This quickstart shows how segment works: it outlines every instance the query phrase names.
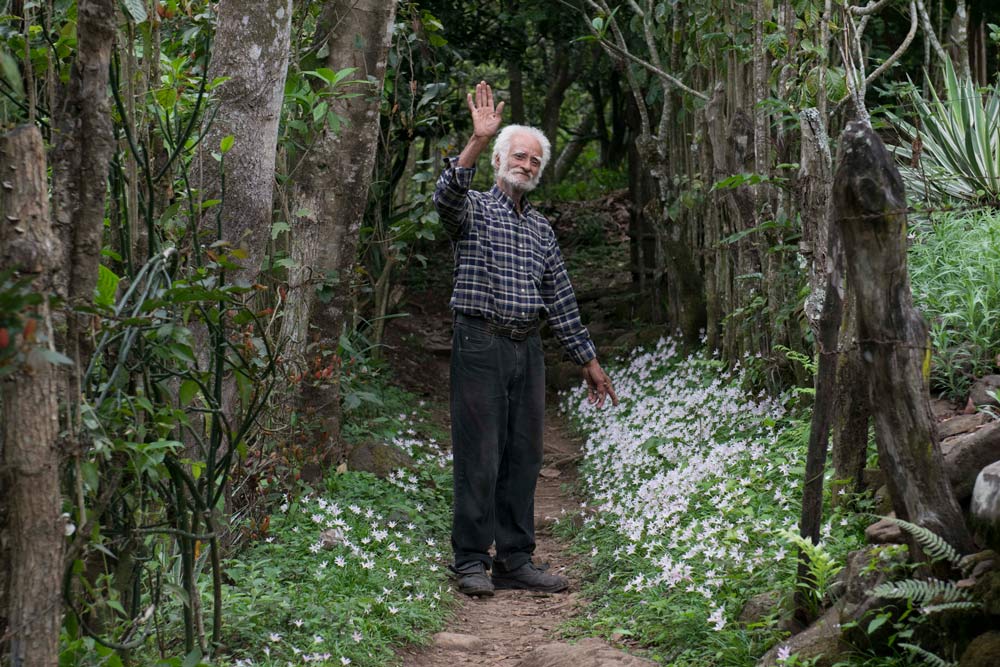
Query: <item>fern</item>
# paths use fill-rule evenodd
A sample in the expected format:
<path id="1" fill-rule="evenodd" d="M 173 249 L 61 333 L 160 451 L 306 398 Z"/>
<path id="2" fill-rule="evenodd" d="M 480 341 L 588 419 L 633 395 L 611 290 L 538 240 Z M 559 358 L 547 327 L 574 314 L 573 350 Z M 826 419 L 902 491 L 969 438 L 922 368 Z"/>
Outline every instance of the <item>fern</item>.
<path id="1" fill-rule="evenodd" d="M 951 611 L 979 611 L 983 609 L 982 604 L 971 601 L 958 601 L 938 604 L 922 607 L 920 611 L 926 615 Z"/>
<path id="2" fill-rule="evenodd" d="M 923 660 L 924 662 L 932 667 L 957 667 L 958 663 L 947 661 L 933 653 L 913 644 L 905 643 L 900 643 L 899 646 L 908 650 Z"/>
<path id="3" fill-rule="evenodd" d="M 872 594 L 881 598 L 890 599 L 909 600 L 916 606 L 923 607 L 931 603 L 940 604 L 957 602 L 970 600 L 969 592 L 958 588 L 954 582 L 937 580 L 918 580 L 910 579 L 901 581 L 883 583 L 873 589 Z"/>
<path id="4" fill-rule="evenodd" d="M 961 556 L 949 543 L 929 529 L 907 521 L 893 517 L 886 517 L 911 535 L 919 545 L 925 554 L 933 561 L 939 561 L 943 560 L 957 566 L 961 560 Z"/>

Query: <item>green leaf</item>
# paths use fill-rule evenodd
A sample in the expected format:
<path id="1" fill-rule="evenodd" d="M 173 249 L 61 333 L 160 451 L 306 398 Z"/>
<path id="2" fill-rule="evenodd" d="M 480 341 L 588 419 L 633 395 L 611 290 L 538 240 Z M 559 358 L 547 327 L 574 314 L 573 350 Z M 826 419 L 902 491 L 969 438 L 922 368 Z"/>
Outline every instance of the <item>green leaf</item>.
<path id="1" fill-rule="evenodd" d="M 271 225 L 271 237 L 274 241 L 281 233 L 290 231 L 290 225 L 285 222 L 276 222 Z"/>
<path id="2" fill-rule="evenodd" d="M 596 17 L 592 20 L 591 24 L 595 31 L 599 32 L 599 33 L 603 31 L 604 27 L 604 19 L 601 17 Z"/>
<path id="3" fill-rule="evenodd" d="M 121 279 L 103 264 L 99 266 L 99 273 L 95 293 L 95 303 L 100 306 L 110 307 L 114 306 L 116 292 Z"/>
<path id="4" fill-rule="evenodd" d="M 0 65 L 4 78 L 14 91 L 17 97 L 24 97 L 24 91 L 21 74 L 17 60 L 5 49 L 0 49 Z"/>
<path id="5" fill-rule="evenodd" d="M 890 616 L 887 614 L 881 614 L 870 622 L 867 629 L 867 634 L 872 635 L 877 629 L 883 625 L 889 620 Z"/>
<path id="6" fill-rule="evenodd" d="M 144 0 L 121 0 L 123 6 L 126 10 L 127 14 L 132 18 L 135 23 L 141 23 L 147 20 L 148 16 L 146 10 Z"/>
<path id="7" fill-rule="evenodd" d="M 220 142 L 220 151 L 224 154 L 228 152 L 232 149 L 235 140 L 233 135 L 226 135 Z"/>
<path id="8" fill-rule="evenodd" d="M 187 406 L 195 397 L 200 389 L 199 385 L 194 381 L 189 379 L 182 382 L 179 391 L 179 398 L 181 406 Z"/>

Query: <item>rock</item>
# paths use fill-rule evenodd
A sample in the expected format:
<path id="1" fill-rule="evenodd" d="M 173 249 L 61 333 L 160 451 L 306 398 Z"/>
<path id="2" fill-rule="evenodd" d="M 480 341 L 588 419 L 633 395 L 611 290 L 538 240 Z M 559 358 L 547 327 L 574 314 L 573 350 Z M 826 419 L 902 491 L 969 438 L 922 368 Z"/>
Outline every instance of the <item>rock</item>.
<path id="1" fill-rule="evenodd" d="M 773 667 L 778 665 L 779 652 L 787 651 L 798 656 L 801 662 L 815 659 L 814 667 L 830 667 L 838 661 L 840 655 L 851 650 L 850 646 L 840 640 L 840 608 L 837 606 L 830 609 L 818 620 L 802 632 L 776 645 L 757 662 L 757 667 Z"/>
<path id="2" fill-rule="evenodd" d="M 990 631 L 975 638 L 965 650 L 958 663 L 959 667 L 995 667 L 1000 664 L 1000 631 Z"/>
<path id="3" fill-rule="evenodd" d="M 882 544 L 902 544 L 906 543 L 906 538 L 902 529 L 895 523 L 888 519 L 882 519 L 877 522 L 867 527 L 865 531 L 865 536 L 868 543 L 873 545 Z"/>
<path id="4" fill-rule="evenodd" d="M 387 477 L 390 473 L 402 468 L 411 469 L 415 467 L 414 459 L 396 447 L 380 443 L 366 442 L 357 445 L 350 451 L 347 462 L 349 469 L 357 471 L 370 472 L 381 478 Z"/>
<path id="5" fill-rule="evenodd" d="M 846 585 L 843 598 L 854 605 L 864 602 L 872 589 L 892 578 L 894 570 L 906 564 L 907 560 L 907 550 L 880 546 L 873 546 L 848 553 L 846 568 L 841 572 Z"/>
<path id="6" fill-rule="evenodd" d="M 475 651 L 485 647 L 485 641 L 477 636 L 465 634 L 443 632 L 433 635 L 433 640 L 434 646 L 445 650 L 468 651 Z"/>
<path id="7" fill-rule="evenodd" d="M 963 502 L 971 496 L 975 482 L 981 470 L 993 462 L 1000 460 L 1000 421 L 994 421 L 983 426 L 974 432 L 950 438 L 941 443 L 942 452 L 944 456 L 945 469 L 959 502 Z"/>
<path id="8" fill-rule="evenodd" d="M 1000 614 L 1000 571 L 992 570 L 980 575 L 973 588 L 973 599 L 981 603 L 985 612 L 992 615 L 996 615 Z"/>
<path id="9" fill-rule="evenodd" d="M 780 612 L 779 606 L 782 599 L 781 593 L 777 591 L 769 591 L 755 595 L 750 598 L 745 604 L 739 615 L 738 620 L 741 624 L 748 626 L 752 624 L 759 623 Z"/>
<path id="10" fill-rule="evenodd" d="M 960 434 L 974 431 L 983 424 L 988 421 L 988 416 L 980 412 L 968 415 L 958 415 L 940 422 L 935 425 L 939 439 L 943 439 Z"/>
<path id="11" fill-rule="evenodd" d="M 974 383 L 970 390 L 970 399 L 975 406 L 1000 406 L 1000 402 L 991 396 L 986 392 L 992 392 L 1000 395 L 1000 375 L 988 375 L 981 378 Z"/>
<path id="12" fill-rule="evenodd" d="M 654 667 L 656 663 L 613 649 L 597 639 L 585 639 L 577 644 L 553 643 L 539 646 L 523 657 L 515 667 Z"/>
<path id="13" fill-rule="evenodd" d="M 547 479 L 551 479 L 559 477 L 562 474 L 559 468 L 553 466 L 549 466 L 542 469 L 539 474 L 543 477 Z"/>
<path id="14" fill-rule="evenodd" d="M 320 544 L 323 549 L 332 549 L 345 543 L 345 537 L 341 530 L 337 528 L 332 528 L 324 531 L 320 534 Z"/>
<path id="15" fill-rule="evenodd" d="M 946 419 L 956 414 L 957 410 L 956 406 L 952 402 L 942 399 L 931 399 L 931 405 L 932 413 L 935 419 L 938 420 Z"/>
<path id="16" fill-rule="evenodd" d="M 985 544 L 1000 551 L 1000 461 L 996 461 L 982 469 L 977 477 L 973 490 L 970 510 L 971 522 L 977 533 Z"/>

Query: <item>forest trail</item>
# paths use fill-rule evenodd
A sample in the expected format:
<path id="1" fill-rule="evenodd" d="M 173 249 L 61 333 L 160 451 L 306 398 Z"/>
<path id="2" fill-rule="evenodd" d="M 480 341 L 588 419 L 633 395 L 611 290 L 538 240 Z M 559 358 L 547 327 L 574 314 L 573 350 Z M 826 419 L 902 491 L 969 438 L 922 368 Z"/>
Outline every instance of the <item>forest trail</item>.
<path id="1" fill-rule="evenodd" d="M 537 548 L 534 559 L 536 563 L 549 563 L 551 571 L 567 576 L 572 584 L 568 593 L 548 594 L 520 591 L 498 590 L 493 597 L 467 597 L 456 593 L 459 599 L 453 618 L 443 632 L 435 636 L 431 645 L 424 648 L 412 647 L 400 653 L 405 667 L 452 667 L 462 665 L 487 665 L 493 667 L 515 667 L 533 649 L 556 640 L 555 631 L 581 608 L 584 602 L 579 592 L 581 574 L 576 557 L 568 552 L 568 547 L 552 535 L 553 520 L 564 513 L 570 514 L 578 504 L 569 489 L 575 480 L 575 463 L 579 453 L 579 444 L 567 436 L 561 419 L 550 411 L 546 421 L 544 468 L 538 483 L 535 506 Z"/>

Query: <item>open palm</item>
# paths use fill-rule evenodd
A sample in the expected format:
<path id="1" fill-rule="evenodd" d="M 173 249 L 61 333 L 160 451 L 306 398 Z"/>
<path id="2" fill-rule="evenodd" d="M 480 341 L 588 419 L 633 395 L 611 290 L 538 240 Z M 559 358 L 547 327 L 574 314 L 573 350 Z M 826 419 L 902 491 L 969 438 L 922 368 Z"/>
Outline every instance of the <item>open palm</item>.
<path id="1" fill-rule="evenodd" d="M 491 86 L 484 81 L 482 81 L 476 85 L 475 98 L 471 92 L 467 96 L 467 101 L 471 114 L 475 136 L 487 138 L 495 136 L 499 129 L 502 122 L 502 112 L 505 103 L 501 102 L 495 106 Z"/>

